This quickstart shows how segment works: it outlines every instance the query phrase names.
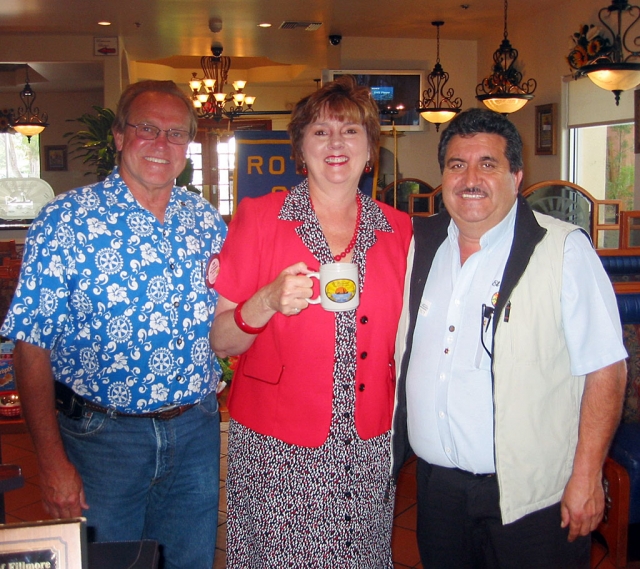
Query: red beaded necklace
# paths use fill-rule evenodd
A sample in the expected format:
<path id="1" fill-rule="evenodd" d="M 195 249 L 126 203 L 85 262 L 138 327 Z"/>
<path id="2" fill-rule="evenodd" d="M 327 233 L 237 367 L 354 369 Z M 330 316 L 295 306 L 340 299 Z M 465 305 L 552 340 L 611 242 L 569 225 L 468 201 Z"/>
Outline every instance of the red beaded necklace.
<path id="1" fill-rule="evenodd" d="M 362 207 L 362 202 L 361 197 L 359 193 L 356 194 L 357 209 L 356 222 L 354 232 L 352 237 L 350 241 L 345 250 L 341 253 L 332 257 L 337 262 L 338 262 L 347 256 L 352 250 L 356 244 L 360 222 Z"/>
<path id="2" fill-rule="evenodd" d="M 358 233 L 362 209 L 362 202 L 360 193 L 356 193 L 356 197 L 357 209 L 356 222 L 355 226 L 354 233 L 346 249 L 341 253 L 332 257 L 337 262 L 344 258 L 351 252 L 355 245 L 357 240 Z M 312 200 L 310 200 L 311 209 L 315 212 Z"/>

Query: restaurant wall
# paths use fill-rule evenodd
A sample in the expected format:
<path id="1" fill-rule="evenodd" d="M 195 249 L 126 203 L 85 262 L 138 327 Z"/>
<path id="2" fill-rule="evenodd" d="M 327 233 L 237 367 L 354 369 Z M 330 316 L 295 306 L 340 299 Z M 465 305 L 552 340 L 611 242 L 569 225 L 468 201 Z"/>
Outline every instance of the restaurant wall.
<path id="1" fill-rule="evenodd" d="M 120 43 L 121 51 L 118 57 L 98 57 L 94 55 L 94 36 L 54 35 L 37 35 L 37 41 L 25 41 L 25 34 L 15 33 L 2 33 L 0 37 L 0 53 L 4 62 L 74 62 L 79 63 L 86 62 L 99 63 L 102 67 L 104 87 L 103 95 L 99 104 L 108 107 L 114 107 L 117 103 L 123 85 L 126 81 L 126 65 L 120 63 L 126 61 L 126 55 L 122 42 Z"/>

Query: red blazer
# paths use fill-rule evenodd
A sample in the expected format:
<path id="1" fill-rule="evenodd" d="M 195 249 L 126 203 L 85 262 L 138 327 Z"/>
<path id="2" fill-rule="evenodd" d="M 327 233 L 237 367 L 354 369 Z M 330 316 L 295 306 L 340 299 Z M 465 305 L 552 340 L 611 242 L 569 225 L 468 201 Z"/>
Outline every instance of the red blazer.
<path id="1" fill-rule="evenodd" d="M 241 355 L 233 380 L 228 405 L 233 419 L 259 433 L 301 446 L 317 447 L 325 443 L 331 422 L 335 337 L 335 316 L 318 305 L 311 305 L 293 318 L 277 313 L 247 352 Z M 365 440 L 390 430 L 395 388 L 394 343 L 402 302 L 407 253 L 412 231 L 408 215 L 375 201 L 382 210 L 394 232 L 375 231 L 377 241 L 366 253 L 366 273 L 356 320 L 357 355 L 355 420 L 358 433 Z M 236 303 L 247 299 L 263 286 L 276 278 L 284 268 L 303 260 L 311 270 L 318 270 L 319 263 L 295 232 L 301 221 L 286 221 L 278 219 L 286 194 L 280 192 L 254 199 L 243 199 L 232 222 L 220 256 L 220 270 L 215 287 L 222 296 Z"/>

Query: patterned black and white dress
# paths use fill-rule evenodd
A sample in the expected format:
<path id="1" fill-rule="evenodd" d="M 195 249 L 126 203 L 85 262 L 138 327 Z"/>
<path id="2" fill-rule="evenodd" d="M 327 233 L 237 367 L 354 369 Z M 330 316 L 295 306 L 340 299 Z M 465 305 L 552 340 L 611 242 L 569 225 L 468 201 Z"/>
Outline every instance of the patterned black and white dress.
<path id="1" fill-rule="evenodd" d="M 321 447 L 311 448 L 288 444 L 276 438 L 259 434 L 231 419 L 229 431 L 227 494 L 228 507 L 227 568 L 232 569 L 330 568 L 369 569 L 387 569 L 392 567 L 390 540 L 393 516 L 394 487 L 390 482 L 390 432 L 368 440 L 360 439 L 355 426 L 356 310 L 335 313 L 336 320 L 332 418 L 328 438 Z M 353 253 L 353 262 L 359 265 L 361 289 L 365 281 L 365 254 L 375 241 L 374 231 L 385 218 L 369 198 L 363 196 L 363 210 L 358 238 Z M 314 223 L 305 223 L 297 229 L 299 236 L 321 264 L 334 261 L 316 218 Z M 308 192 L 305 187 L 286 198 L 279 218 L 286 220 L 315 217 L 310 205 Z"/>

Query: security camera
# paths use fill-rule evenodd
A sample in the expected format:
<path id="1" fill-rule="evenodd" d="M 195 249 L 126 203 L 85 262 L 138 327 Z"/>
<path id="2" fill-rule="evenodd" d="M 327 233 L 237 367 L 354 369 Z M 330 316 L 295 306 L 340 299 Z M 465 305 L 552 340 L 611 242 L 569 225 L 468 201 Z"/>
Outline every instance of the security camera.
<path id="1" fill-rule="evenodd" d="M 331 45 L 336 46 L 340 44 L 342 39 L 342 36 L 338 34 L 331 34 L 333 35 L 329 35 L 329 41 Z"/>
<path id="2" fill-rule="evenodd" d="M 211 46 L 211 50 L 214 57 L 219 58 L 221 55 L 223 51 L 223 46 L 219 44 L 215 44 Z"/>

